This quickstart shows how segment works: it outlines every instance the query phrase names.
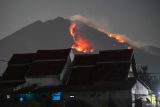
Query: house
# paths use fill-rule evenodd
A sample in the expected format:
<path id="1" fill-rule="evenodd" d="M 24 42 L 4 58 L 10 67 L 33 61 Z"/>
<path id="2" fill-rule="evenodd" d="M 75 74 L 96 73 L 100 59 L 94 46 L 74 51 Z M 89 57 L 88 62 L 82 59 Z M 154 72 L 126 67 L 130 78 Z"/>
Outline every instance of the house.
<path id="1" fill-rule="evenodd" d="M 26 74 L 26 83 L 29 84 L 35 84 L 39 86 L 57 86 L 61 85 L 65 82 L 67 78 L 65 74 L 70 70 L 66 68 L 70 66 L 71 66 L 71 61 L 74 59 L 71 57 L 74 57 L 71 49 L 65 49 L 63 50 L 41 50 L 37 51 L 37 52 L 29 69 L 27 73 Z"/>
<path id="2" fill-rule="evenodd" d="M 25 74 L 29 68 L 31 61 L 32 63 L 32 57 L 35 55 L 32 53 L 28 53 L 30 54 L 14 54 L 8 63 L 8 66 L 2 77 L 0 79 L 0 105 L 5 107 L 5 105 L 9 107 L 9 106 L 5 104 L 8 104 L 8 99 L 10 103 L 10 101 L 14 101 L 15 98 L 13 98 L 14 94 L 13 93 L 13 88 L 23 84 L 26 82 L 25 78 Z"/>
<path id="3" fill-rule="evenodd" d="M 72 71 L 70 77 L 70 79 L 67 86 L 64 86 L 64 88 L 62 88 L 63 96 L 66 102 L 74 101 L 74 106 L 78 106 L 77 102 L 87 106 L 89 105 L 92 107 L 104 106 L 121 107 L 134 107 L 135 105 L 135 99 L 142 98 L 146 98 L 149 93 L 149 87 L 146 86 L 143 82 L 138 79 L 137 78 L 137 74 L 135 61 L 133 53 L 133 50 L 109 50 L 105 51 L 100 51 L 99 54 L 88 54 L 83 55 L 83 54 L 75 56 L 75 60 L 73 62 Z"/>
<path id="4" fill-rule="evenodd" d="M 28 53 L 30 54 L 14 54 L 8 63 L 8 66 L 6 70 L 1 78 L 0 83 L 1 89 L 2 87 L 5 88 L 11 88 L 19 85 L 25 83 L 26 79 L 25 81 L 25 74 L 29 68 L 31 61 L 32 63 L 32 57 L 35 55 L 32 53 Z"/>
<path id="5" fill-rule="evenodd" d="M 149 87 L 140 80 L 137 75 L 135 59 L 134 58 L 134 54 L 132 49 L 112 50 L 107 50 L 101 51 L 96 54 L 78 54 L 74 55 L 71 49 L 63 49 L 59 50 L 39 50 L 28 58 L 27 59 L 27 55 L 22 55 L 23 57 L 25 56 L 24 61 L 20 58 L 13 56 L 11 60 L 8 64 L 8 67 L 2 78 L 5 78 L 8 83 L 10 80 L 6 78 L 5 73 L 10 73 L 12 72 L 13 77 L 17 76 L 21 79 L 21 83 L 14 86 L 9 86 L 13 88 L 12 92 L 18 94 L 27 92 L 31 92 L 36 94 L 40 96 L 38 101 L 41 103 L 53 105 L 58 104 L 57 102 L 63 102 L 58 105 L 74 106 L 79 107 L 79 106 L 88 107 L 98 107 L 102 106 L 117 107 L 135 107 L 135 103 L 136 99 L 140 99 L 140 98 L 145 100 L 150 91 Z M 17 69 L 8 71 L 8 69 L 13 66 L 18 68 Z M 12 84 L 14 80 L 11 80 Z M 0 81 L 0 84 L 4 82 Z M 13 72 L 18 72 L 14 74 Z M 21 67 L 24 69 L 23 71 Z M 27 67 L 26 69 L 23 68 Z"/>

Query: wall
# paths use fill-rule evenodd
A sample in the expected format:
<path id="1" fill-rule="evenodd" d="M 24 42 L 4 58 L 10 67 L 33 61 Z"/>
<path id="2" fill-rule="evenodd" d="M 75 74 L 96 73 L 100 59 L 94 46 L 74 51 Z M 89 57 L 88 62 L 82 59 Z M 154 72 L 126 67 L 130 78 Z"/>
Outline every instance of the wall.
<path id="1" fill-rule="evenodd" d="M 138 80 L 134 86 L 133 86 L 132 90 L 132 94 L 137 94 L 146 95 L 150 94 L 148 92 L 148 89 L 142 84 L 141 84 Z"/>
<path id="2" fill-rule="evenodd" d="M 135 101 L 136 99 L 140 99 L 140 98 L 144 101 L 146 101 L 147 96 L 149 95 L 149 91 L 141 82 L 137 81 L 135 85 L 133 86 L 131 90 L 132 96 L 132 103 L 133 101 L 132 107 L 135 107 Z"/>
<path id="3" fill-rule="evenodd" d="M 86 106 L 90 107 L 88 106 L 93 107 L 107 107 L 107 105 L 118 107 L 131 107 L 131 102 L 132 104 L 131 99 L 132 101 L 131 96 L 131 94 L 129 90 L 123 90 L 121 91 L 93 91 L 77 92 L 64 92 L 63 95 L 64 101 L 65 99 L 67 103 L 68 102 L 74 101 L 76 103 L 81 103 L 82 106 L 88 105 Z M 70 97 L 71 95 L 72 97 L 72 98 Z M 73 97 L 74 95 L 74 99 Z M 75 105 L 76 107 L 76 104 Z"/>
<path id="4" fill-rule="evenodd" d="M 63 84 L 62 83 L 62 81 L 60 81 L 58 75 L 57 77 L 55 76 L 47 76 L 49 77 L 45 76 L 47 77 L 32 78 L 27 78 L 26 81 L 27 86 L 28 85 L 37 84 L 39 86 L 48 86 L 55 85 L 55 86 Z"/>

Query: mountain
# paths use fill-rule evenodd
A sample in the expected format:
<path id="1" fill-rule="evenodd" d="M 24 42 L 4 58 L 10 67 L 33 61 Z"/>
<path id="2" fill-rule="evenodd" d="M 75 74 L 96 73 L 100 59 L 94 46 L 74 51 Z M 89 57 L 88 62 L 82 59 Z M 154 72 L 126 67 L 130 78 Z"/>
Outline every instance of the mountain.
<path id="1" fill-rule="evenodd" d="M 152 46 L 146 46 L 146 47 L 136 48 L 134 50 L 136 61 L 138 66 L 139 65 L 147 65 L 148 67 L 148 72 L 156 73 L 160 73 L 160 66 L 159 68 L 160 64 L 160 57 L 158 53 L 160 50 L 160 48 Z M 146 50 L 147 47 L 148 47 L 153 47 L 149 49 L 151 50 Z M 154 54 L 152 50 L 153 50 L 156 49 L 154 52 Z"/>
<path id="2" fill-rule="evenodd" d="M 12 54 L 17 53 L 31 53 L 36 51 L 39 49 L 59 49 L 68 48 L 70 47 L 72 43 L 72 39 L 71 37 L 68 29 L 70 24 L 70 21 L 66 19 L 59 17 L 55 18 L 57 19 L 47 21 L 45 22 L 37 21 L 19 30 L 12 34 L 1 40 L 0 41 L 0 60 L 3 60 L 8 61 L 12 55 Z M 6 66 L 6 62 L 4 62 L 0 61 L 0 75 L 3 71 L 4 72 Z"/>
<path id="3" fill-rule="evenodd" d="M 1 40 L 0 41 L 0 60 L 3 60 L 8 61 L 13 54 L 16 53 L 30 53 L 34 52 L 38 50 L 47 49 L 57 49 L 70 48 L 72 44 L 73 41 L 69 31 L 69 27 L 71 23 L 71 21 L 67 19 L 60 17 L 55 18 L 57 19 L 46 21 L 47 22 L 37 21 L 21 29 Z M 89 42 L 94 49 L 95 52 L 98 52 L 100 50 L 121 49 L 123 49 L 130 45 L 129 43 L 123 43 L 123 44 L 118 42 L 114 39 L 109 37 L 109 36 L 102 32 L 101 32 L 94 28 L 89 26 L 85 23 L 77 22 L 77 27 L 79 34 Z M 150 46 L 149 50 L 146 50 L 146 47 L 138 48 L 135 47 L 135 52 L 137 63 L 137 64 L 142 65 L 148 65 L 150 73 L 151 72 L 159 72 L 159 68 L 160 58 L 158 52 L 160 52 L 159 48 L 153 47 Z M 7 63 L 2 61 L 0 61 L 0 75 L 3 73 L 6 67 Z M 154 49 L 154 53 L 153 55 L 153 51 Z"/>
<path id="4" fill-rule="evenodd" d="M 143 50 L 151 54 L 155 55 L 160 56 L 160 48 L 159 47 L 151 46 L 145 46 L 140 48 L 144 49 Z"/>

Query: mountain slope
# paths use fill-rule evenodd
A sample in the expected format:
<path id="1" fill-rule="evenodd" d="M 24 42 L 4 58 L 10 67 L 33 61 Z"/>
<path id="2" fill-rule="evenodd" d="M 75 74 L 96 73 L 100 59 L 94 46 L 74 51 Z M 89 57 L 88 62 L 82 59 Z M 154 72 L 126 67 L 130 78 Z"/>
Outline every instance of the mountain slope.
<path id="1" fill-rule="evenodd" d="M 137 64 L 138 65 L 144 65 L 148 66 L 148 72 L 160 73 L 160 56 L 155 53 L 154 54 L 150 51 L 146 51 L 144 48 L 144 47 L 140 48 L 135 48 L 134 51 Z M 160 50 L 156 50 L 159 51 L 160 51 Z M 156 48 L 155 46 L 154 48 Z"/>
<path id="2" fill-rule="evenodd" d="M 34 52 L 39 49 L 55 49 L 68 48 L 70 47 L 72 43 L 72 39 L 69 33 L 68 26 L 69 28 L 70 21 L 62 18 L 60 17 L 57 18 L 53 20 L 50 20 L 46 22 L 37 21 L 17 31 L 11 35 L 1 40 L 0 41 L 0 60 L 4 60 L 8 61 L 12 55 L 12 54 L 17 53 L 25 53 Z M 4 66 L 4 62 L 0 62 L 0 74 L 4 71 L 5 67 Z"/>

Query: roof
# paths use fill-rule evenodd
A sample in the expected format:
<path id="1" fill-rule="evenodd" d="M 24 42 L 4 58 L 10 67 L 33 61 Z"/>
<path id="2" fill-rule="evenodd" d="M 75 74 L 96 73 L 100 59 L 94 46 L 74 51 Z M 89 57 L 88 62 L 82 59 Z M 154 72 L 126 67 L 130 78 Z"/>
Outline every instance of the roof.
<path id="1" fill-rule="evenodd" d="M 124 81 L 126 80 L 128 76 L 128 72 L 130 67 L 130 63 L 123 63 L 119 62 L 121 63 L 112 63 L 98 64 L 97 66 L 97 70 L 94 74 L 94 79 L 97 81 Z"/>
<path id="2" fill-rule="evenodd" d="M 110 64 L 100 65 L 94 66 L 82 67 L 73 68 L 71 74 L 70 78 L 69 85 L 76 85 L 91 84 L 89 85 L 94 84 L 100 82 L 117 81 L 125 81 L 127 78 L 128 77 L 129 63 L 124 64 L 122 63 L 118 63 L 114 64 L 108 63 Z"/>
<path id="3" fill-rule="evenodd" d="M 16 86 L 25 82 L 25 75 L 28 70 L 30 65 L 32 61 L 32 59 L 35 54 L 31 53 L 29 54 L 14 54 L 8 63 L 8 66 L 6 70 L 2 76 L 0 80 L 0 86 L 3 87 L 11 87 Z"/>
<path id="4" fill-rule="evenodd" d="M 95 65 L 97 61 L 97 58 L 98 54 L 80 54 L 76 55 L 73 62 L 73 66 L 84 66 L 91 65 Z"/>
<path id="5" fill-rule="evenodd" d="M 0 79 L 0 87 L 14 87 L 19 85 L 25 83 L 25 79 L 24 76 L 28 69 L 28 66 L 9 66 L 6 70 L 3 75 Z"/>
<path id="6" fill-rule="evenodd" d="M 110 50 L 100 51 L 99 54 L 98 61 L 100 62 L 105 61 L 105 62 L 120 61 L 130 61 L 133 53 L 133 49 L 123 49 L 119 50 Z"/>
<path id="7" fill-rule="evenodd" d="M 25 81 L 0 81 L 0 88 L 4 88 L 5 86 L 5 88 L 10 87 L 15 87 L 21 84 L 25 83 Z"/>
<path id="8" fill-rule="evenodd" d="M 73 68 L 71 73 L 69 83 L 67 84 L 72 85 L 83 85 L 81 84 L 85 85 L 89 85 L 93 84 L 93 80 L 94 82 L 93 77 L 93 73 L 94 73 L 96 68 L 94 67 L 83 67 L 79 68 Z"/>
<path id="9" fill-rule="evenodd" d="M 88 85 L 106 82 L 121 81 L 126 81 L 128 77 L 128 73 L 132 60 L 130 59 L 134 58 L 132 54 L 133 54 L 133 50 L 130 50 L 126 49 L 124 50 L 118 50 L 100 51 L 99 54 L 84 54 L 76 55 L 72 64 L 71 70 L 72 68 L 72 70 L 68 84 L 71 85 Z M 63 49 L 59 50 L 40 50 L 35 54 L 21 54 L 23 55 L 17 54 L 13 55 L 9 63 L 10 63 L 7 69 L 2 78 L 4 80 L 9 80 L 7 81 L 14 80 L 19 80 L 23 81 L 25 75 L 28 77 L 35 77 L 46 76 L 51 75 L 51 76 L 55 75 L 59 75 L 62 71 L 65 65 L 67 59 L 71 50 L 69 49 Z"/>
<path id="10" fill-rule="evenodd" d="M 62 71 L 62 70 L 65 65 L 67 59 L 71 50 L 72 49 L 60 49 L 58 50 L 38 50 L 35 56 L 34 55 L 33 63 L 32 63 L 30 68 L 27 73 L 27 77 L 37 77 L 42 76 L 55 75 L 59 75 Z"/>
<path id="11" fill-rule="evenodd" d="M 12 80 L 25 80 L 24 77 L 24 76 L 27 71 L 29 67 L 30 66 L 9 66 L 4 73 L 2 77 L 2 80 L 9 80 L 7 81 Z"/>
<path id="12" fill-rule="evenodd" d="M 27 77 L 35 77 L 39 76 L 52 75 L 56 75 L 60 74 L 65 64 L 65 61 L 44 61 L 40 62 L 36 62 L 32 63 L 32 64 L 28 72 L 27 73 Z"/>
<path id="13" fill-rule="evenodd" d="M 90 84 L 94 84 L 102 82 L 120 81 L 124 81 L 127 80 L 128 76 L 128 72 L 130 67 L 132 56 L 132 54 L 133 50 L 129 50 L 127 49 L 125 50 L 119 50 L 101 51 L 98 55 L 94 55 L 90 54 L 86 55 L 75 56 L 75 60 L 73 62 L 73 67 L 70 78 L 69 85 L 77 85 Z"/>
<path id="14" fill-rule="evenodd" d="M 8 66 L 6 70 L 2 76 L 1 82 L 2 81 L 8 82 L 11 81 L 9 82 L 16 81 L 25 81 L 24 76 L 25 78 L 25 73 L 27 72 L 32 61 L 32 59 L 35 54 L 31 53 L 29 54 L 14 54 L 8 63 Z"/>
<path id="15" fill-rule="evenodd" d="M 35 62 L 37 60 L 61 60 L 59 59 L 63 60 L 66 60 L 68 57 L 71 50 L 72 49 L 60 49 L 58 50 L 38 50 L 35 57 L 34 58 Z"/>
<path id="16" fill-rule="evenodd" d="M 29 53 L 31 54 L 14 54 L 10 60 L 8 64 L 10 65 L 11 64 L 30 64 L 32 61 L 32 59 L 35 54 L 33 53 Z"/>
<path id="17" fill-rule="evenodd" d="M 92 74 L 93 76 L 93 71 L 95 71 L 96 67 L 97 58 L 98 54 L 79 54 L 75 56 L 72 66 L 72 71 L 70 76 L 70 80 L 68 84 L 71 85 L 83 84 L 84 85 L 91 84 L 93 83 L 93 79 Z"/>
<path id="18" fill-rule="evenodd" d="M 123 49 L 121 50 L 114 50 L 100 51 L 100 53 L 98 57 L 97 66 L 97 70 L 94 77 L 96 81 L 122 81 L 126 80 L 128 76 L 128 72 L 129 70 L 132 57 L 133 51 L 132 49 Z"/>

